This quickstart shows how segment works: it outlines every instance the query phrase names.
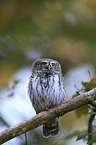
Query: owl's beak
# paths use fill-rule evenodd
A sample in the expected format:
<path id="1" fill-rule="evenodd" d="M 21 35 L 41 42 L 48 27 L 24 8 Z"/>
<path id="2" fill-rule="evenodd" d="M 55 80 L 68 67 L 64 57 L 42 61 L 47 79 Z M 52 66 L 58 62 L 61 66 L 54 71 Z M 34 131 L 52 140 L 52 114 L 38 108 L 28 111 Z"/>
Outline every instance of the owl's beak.
<path id="1" fill-rule="evenodd" d="M 48 65 L 48 70 L 50 70 L 50 65 Z"/>

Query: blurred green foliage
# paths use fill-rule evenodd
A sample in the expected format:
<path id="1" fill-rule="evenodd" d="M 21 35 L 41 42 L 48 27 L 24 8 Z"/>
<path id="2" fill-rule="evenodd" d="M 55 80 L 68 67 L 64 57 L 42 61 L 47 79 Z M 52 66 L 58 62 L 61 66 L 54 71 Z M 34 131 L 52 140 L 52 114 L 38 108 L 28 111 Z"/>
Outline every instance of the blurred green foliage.
<path id="1" fill-rule="evenodd" d="M 6 80 L 3 81 L 5 85 L 10 77 L 20 66 L 33 63 L 31 62 L 38 57 L 48 57 L 53 58 L 59 60 L 62 65 L 64 72 L 76 65 L 81 64 L 79 63 L 90 62 L 95 68 L 96 56 L 96 41 L 95 37 L 96 27 L 96 10 L 95 8 L 96 4 L 96 0 L 90 1 L 83 1 L 79 0 L 79 1 L 74 0 L 70 1 L 62 0 L 57 0 L 53 1 L 49 0 L 48 1 L 42 0 L 31 0 L 33 1 L 28 0 L 20 1 L 16 0 L 12 1 L 11 0 L 5 1 L 0 0 L 0 65 L 2 70 L 0 76 L 4 79 L 4 76 L 6 76 Z M 8 71 L 6 64 L 10 69 L 9 74 L 2 74 L 2 71 L 4 72 Z M 35 49 L 35 54 L 34 52 Z"/>
<path id="2" fill-rule="evenodd" d="M 96 10 L 95 8 L 96 4 L 96 0 L 90 1 L 85 1 L 67 0 L 69 1 L 63 0 L 57 0 L 53 1 L 49 0 L 48 1 L 42 0 L 31 0 L 33 1 L 27 0 L 19 0 L 21 1 L 16 0 L 12 1 L 13 0 L 3 1 L 1 0 L 0 3 L 0 65 L 2 70 L 0 75 L 4 80 L 4 75 L 6 78 L 3 83 L 6 84 L 11 75 L 22 65 L 31 64 L 33 60 L 39 57 L 46 57 L 53 58 L 59 60 L 62 65 L 64 72 L 78 64 L 82 63 L 89 62 L 95 67 L 96 57 L 96 41 L 95 37 L 96 27 Z M 1 73 L 8 71 L 7 67 L 8 65 L 10 69 L 9 74 Z"/>
<path id="3" fill-rule="evenodd" d="M 94 88 L 96 87 L 96 75 L 90 80 L 92 81 L 87 82 L 83 82 L 82 80 L 81 84 L 82 82 L 82 88 L 81 89 L 76 91 L 76 94 L 75 94 L 71 97 L 74 98 L 78 96 L 78 94 L 79 96 L 81 91 L 82 93 L 85 92 L 89 91 Z M 75 110 L 76 116 L 78 117 L 82 117 L 80 116 L 84 114 L 88 115 L 88 106 L 84 106 L 80 107 L 80 108 Z"/>

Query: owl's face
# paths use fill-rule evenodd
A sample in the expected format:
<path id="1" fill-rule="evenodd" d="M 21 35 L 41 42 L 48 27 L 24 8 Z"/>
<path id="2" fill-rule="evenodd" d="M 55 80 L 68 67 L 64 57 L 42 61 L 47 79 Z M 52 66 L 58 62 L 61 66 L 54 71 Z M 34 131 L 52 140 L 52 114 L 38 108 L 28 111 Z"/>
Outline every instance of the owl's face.
<path id="1" fill-rule="evenodd" d="M 61 73 L 61 67 L 58 61 L 57 61 L 50 59 L 38 59 L 34 61 L 32 67 L 32 73 L 36 74 L 37 73 L 42 72 L 43 73 L 56 74 Z"/>

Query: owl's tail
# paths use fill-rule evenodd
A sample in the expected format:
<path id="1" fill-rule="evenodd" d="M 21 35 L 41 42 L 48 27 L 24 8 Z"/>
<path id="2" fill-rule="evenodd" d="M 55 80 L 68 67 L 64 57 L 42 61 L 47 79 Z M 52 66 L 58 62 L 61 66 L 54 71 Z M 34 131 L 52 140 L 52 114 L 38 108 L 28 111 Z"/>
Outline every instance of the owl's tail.
<path id="1" fill-rule="evenodd" d="M 58 117 L 48 122 L 43 125 L 43 134 L 45 138 L 46 136 L 46 138 L 50 136 L 54 136 L 58 134 L 59 132 L 59 126 Z"/>

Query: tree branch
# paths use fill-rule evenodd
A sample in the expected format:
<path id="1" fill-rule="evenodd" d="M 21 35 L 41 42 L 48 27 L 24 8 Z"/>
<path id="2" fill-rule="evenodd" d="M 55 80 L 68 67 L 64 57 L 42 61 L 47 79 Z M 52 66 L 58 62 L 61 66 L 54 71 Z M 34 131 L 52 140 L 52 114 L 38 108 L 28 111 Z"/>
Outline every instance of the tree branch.
<path id="1" fill-rule="evenodd" d="M 92 102 L 96 100 L 96 88 L 95 88 L 90 91 L 78 96 L 75 98 L 64 103 L 65 104 L 57 105 L 51 109 L 48 110 L 50 111 L 44 111 L 36 115 L 32 118 L 28 120 L 22 122 L 13 127 L 10 127 L 0 133 L 0 144 L 1 144 L 9 140 L 22 134 L 39 126 L 49 121 L 50 119 L 61 116 L 68 112 L 72 111 L 84 105 L 88 104 L 92 104 Z"/>
<path id="2" fill-rule="evenodd" d="M 92 114 L 91 113 L 88 123 L 88 141 L 91 141 L 93 138 L 93 133 L 92 135 L 93 128 L 92 124 L 96 114 Z M 93 107 L 92 106 L 92 111 L 95 113 L 96 113 L 96 106 L 95 108 Z M 89 143 L 89 145 L 92 145 L 94 143 Z M 95 101 L 95 103 L 96 103 L 96 102 Z M 91 105 L 92 105 L 92 104 L 91 103 Z"/>

